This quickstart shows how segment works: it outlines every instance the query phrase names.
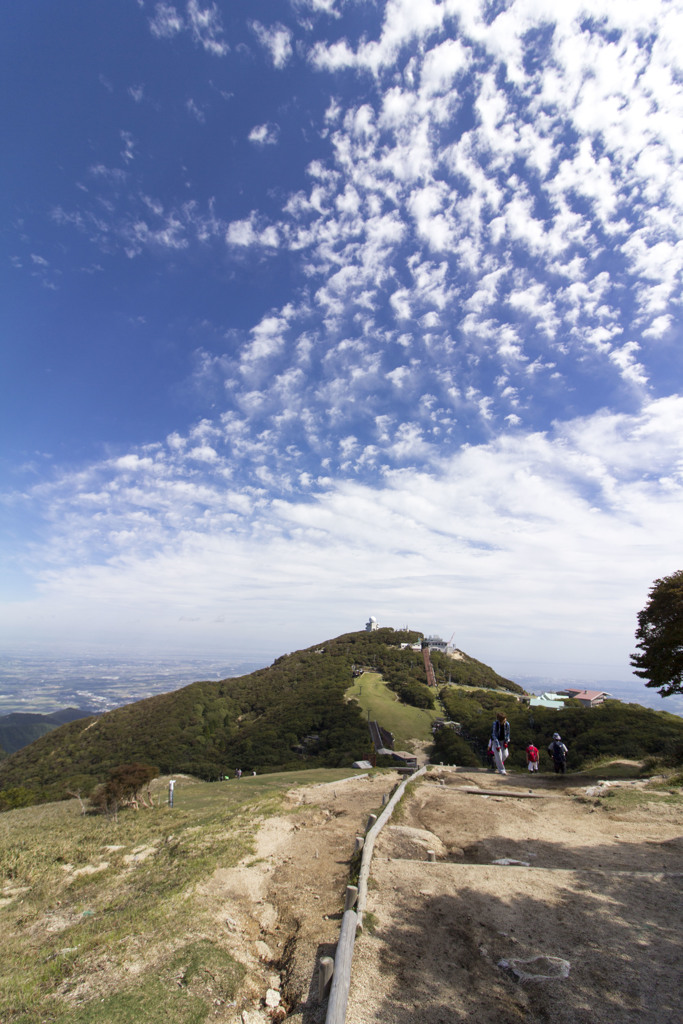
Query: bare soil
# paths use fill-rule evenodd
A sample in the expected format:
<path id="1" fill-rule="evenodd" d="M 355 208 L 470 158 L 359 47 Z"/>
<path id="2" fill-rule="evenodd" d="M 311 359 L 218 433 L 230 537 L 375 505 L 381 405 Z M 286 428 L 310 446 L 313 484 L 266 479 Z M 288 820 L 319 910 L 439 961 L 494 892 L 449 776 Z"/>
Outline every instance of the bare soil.
<path id="1" fill-rule="evenodd" d="M 681 883 L 683 879 L 683 807 L 654 794 L 633 805 L 605 798 L 590 779 L 490 775 L 482 772 L 444 768 L 432 770 L 402 803 L 400 820 L 384 829 L 376 844 L 364 930 L 356 941 L 346 1024 L 509 1024 L 525 1020 L 533 1024 L 679 1024 L 683 1018 L 680 966 Z M 234 953 L 250 968 L 244 1003 L 235 1009 L 229 1024 L 251 1024 L 280 1019 L 321 1024 L 326 1006 L 317 1002 L 317 958 L 334 954 L 355 837 L 399 777 L 382 776 L 291 791 L 291 813 L 266 821 L 259 834 L 257 855 L 235 869 L 217 872 L 204 888 L 222 926 L 230 934 Z M 624 781 L 613 785 L 626 791 L 643 784 Z M 435 851 L 436 863 L 428 863 L 427 850 Z"/>

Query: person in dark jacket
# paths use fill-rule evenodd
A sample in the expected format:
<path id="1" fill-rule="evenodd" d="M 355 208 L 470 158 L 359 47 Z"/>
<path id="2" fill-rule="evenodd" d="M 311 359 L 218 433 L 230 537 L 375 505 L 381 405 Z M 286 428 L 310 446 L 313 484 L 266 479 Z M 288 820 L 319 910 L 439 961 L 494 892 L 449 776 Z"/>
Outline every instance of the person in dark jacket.
<path id="1" fill-rule="evenodd" d="M 499 774 L 507 774 L 505 767 L 505 760 L 508 758 L 510 737 L 510 725 L 504 713 L 501 712 L 497 714 L 492 727 L 492 745 L 496 769 Z"/>
<path id="2" fill-rule="evenodd" d="M 562 743 L 560 733 L 553 733 L 553 738 L 548 747 L 548 751 L 553 760 L 555 774 L 565 774 L 566 770 L 566 757 L 569 749 Z"/>

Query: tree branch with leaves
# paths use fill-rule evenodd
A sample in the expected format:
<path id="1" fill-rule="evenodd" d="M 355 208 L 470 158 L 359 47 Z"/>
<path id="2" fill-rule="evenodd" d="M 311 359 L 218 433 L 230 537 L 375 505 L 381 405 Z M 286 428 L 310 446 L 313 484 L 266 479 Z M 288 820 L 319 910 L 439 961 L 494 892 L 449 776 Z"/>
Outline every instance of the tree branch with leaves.
<path id="1" fill-rule="evenodd" d="M 683 569 L 670 575 L 654 581 L 649 593 L 649 600 L 638 616 L 638 628 L 635 635 L 638 651 L 631 655 L 631 664 L 636 675 L 646 680 L 646 687 L 657 688 L 662 697 L 683 693 Z"/>

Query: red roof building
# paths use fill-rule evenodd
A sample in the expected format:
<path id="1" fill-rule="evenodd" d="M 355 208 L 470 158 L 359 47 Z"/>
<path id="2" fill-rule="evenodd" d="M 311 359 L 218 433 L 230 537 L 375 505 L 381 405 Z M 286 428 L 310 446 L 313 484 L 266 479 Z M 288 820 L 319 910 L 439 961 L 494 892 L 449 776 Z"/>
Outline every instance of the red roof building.
<path id="1" fill-rule="evenodd" d="M 573 699 L 579 700 L 581 704 L 587 707 L 594 707 L 600 705 L 607 699 L 613 697 L 609 692 L 574 688 L 567 688 L 562 691 L 558 691 L 561 695 Z"/>

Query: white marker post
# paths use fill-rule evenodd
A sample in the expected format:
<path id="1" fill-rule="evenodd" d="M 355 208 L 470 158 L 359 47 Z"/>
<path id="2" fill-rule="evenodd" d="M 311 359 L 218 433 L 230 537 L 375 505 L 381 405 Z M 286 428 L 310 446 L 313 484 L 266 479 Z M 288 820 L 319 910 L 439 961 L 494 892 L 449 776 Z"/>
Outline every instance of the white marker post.
<path id="1" fill-rule="evenodd" d="M 174 788 L 176 780 L 172 779 L 169 782 L 169 794 L 168 801 L 169 807 L 173 808 L 174 796 Z"/>

